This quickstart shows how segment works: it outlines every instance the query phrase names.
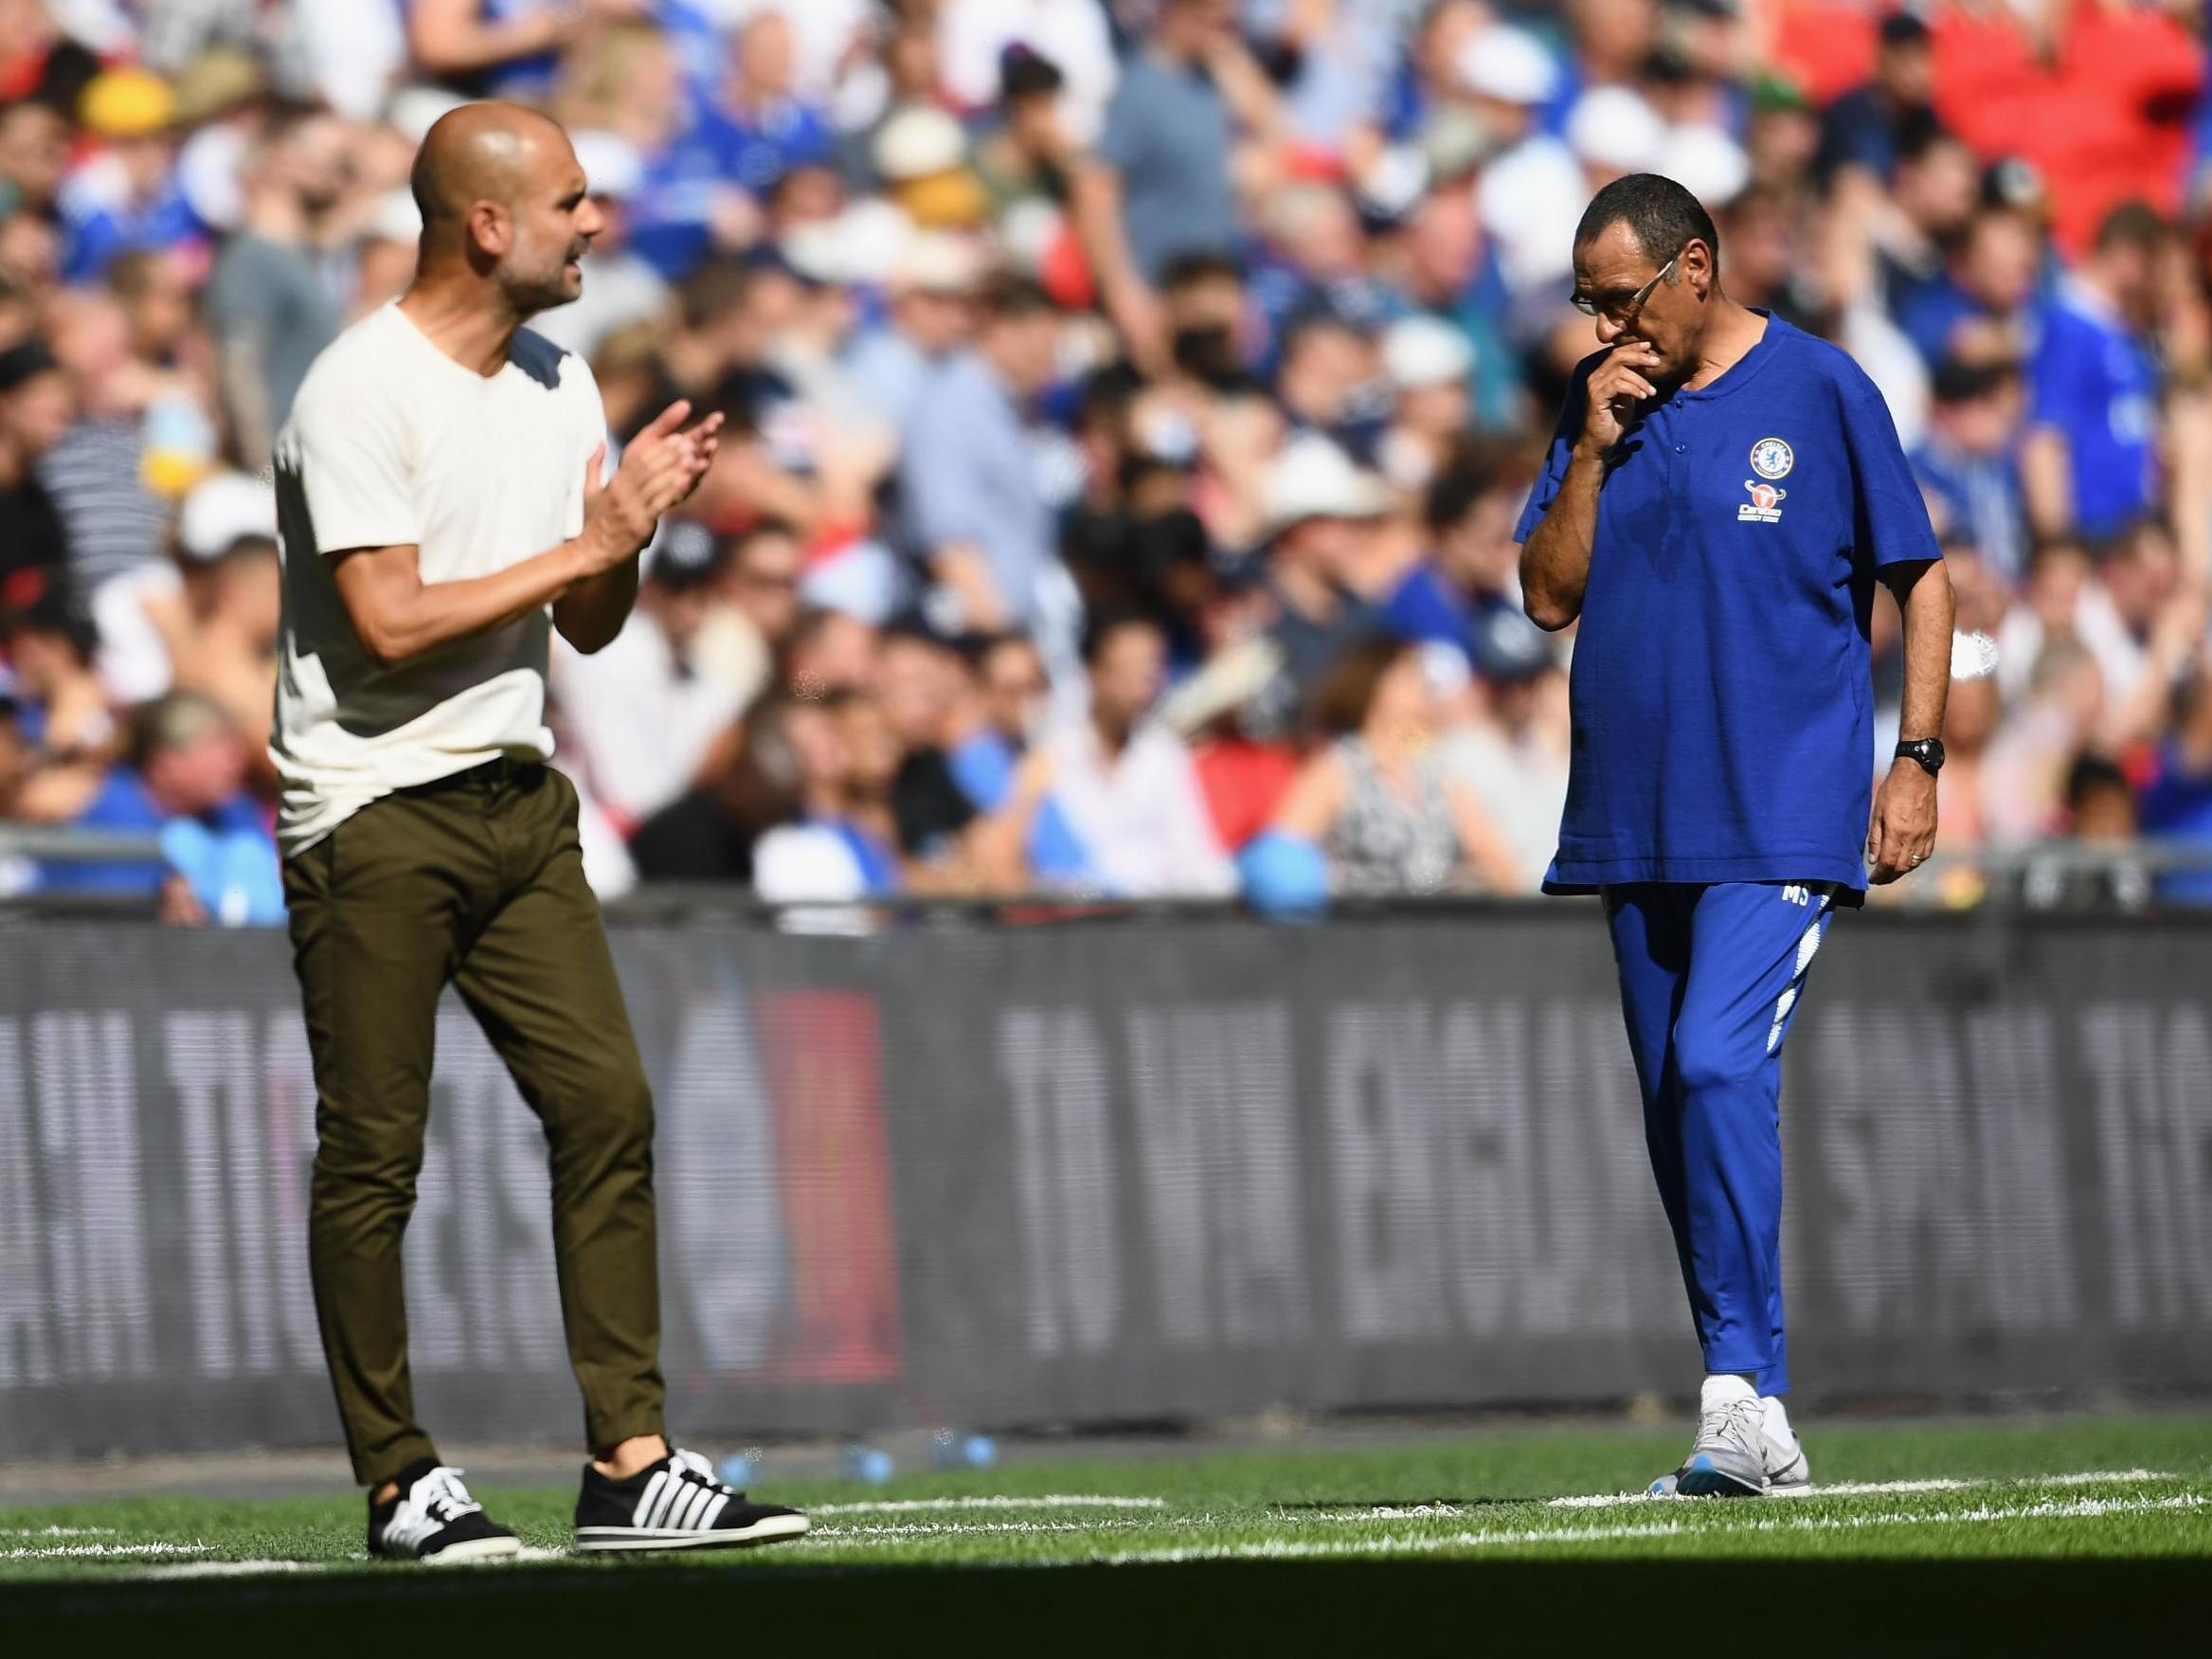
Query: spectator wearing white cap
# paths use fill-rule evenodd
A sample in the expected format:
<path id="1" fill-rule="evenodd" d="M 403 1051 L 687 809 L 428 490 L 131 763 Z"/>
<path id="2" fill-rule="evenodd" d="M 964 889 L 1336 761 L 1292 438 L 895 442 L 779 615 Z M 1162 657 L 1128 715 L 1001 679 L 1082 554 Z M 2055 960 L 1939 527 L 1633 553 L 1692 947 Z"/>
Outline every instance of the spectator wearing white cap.
<path id="1" fill-rule="evenodd" d="M 1622 176 L 1656 169 L 1668 139 L 1667 126 L 1641 93 L 1626 86 L 1608 85 L 1590 88 L 1576 99 L 1568 117 L 1566 139 L 1582 167 L 1589 190 L 1593 191 Z"/>
<path id="2" fill-rule="evenodd" d="M 1560 70 L 1548 49 L 1526 30 L 1498 24 L 1470 38 L 1462 49 L 1458 65 L 1461 82 L 1484 126 L 1500 144 L 1477 186 L 1482 223 L 1501 246 L 1505 278 L 1517 297 L 1554 283 L 1571 272 L 1573 233 L 1585 196 L 1581 171 L 1567 145 L 1540 131 L 1539 112 L 1556 94 Z"/>
<path id="3" fill-rule="evenodd" d="M 168 640 L 176 689 L 199 694 L 228 715 L 248 749 L 250 773 L 269 776 L 265 748 L 273 715 L 281 594 L 274 488 L 264 478 L 219 472 L 199 483 L 182 503 L 177 538 L 183 572 L 182 597 L 185 626 Z"/>
<path id="4" fill-rule="evenodd" d="M 114 577 L 94 589 L 88 607 L 100 640 L 96 665 L 108 697 L 118 706 L 136 706 L 177 689 L 198 692 L 227 712 L 256 756 L 265 746 L 273 708 L 275 647 L 280 601 L 274 489 L 264 478 L 220 471 L 198 482 L 183 500 L 175 527 L 176 562 L 161 560 Z"/>
<path id="5" fill-rule="evenodd" d="M 975 298 L 982 274 L 982 258 L 972 243 L 946 232 L 915 235 L 899 254 L 889 281 L 890 303 L 884 320 L 863 332 L 846 355 L 849 368 L 874 413 L 894 430 L 905 431 L 927 377 L 969 340 L 975 323 Z"/>
<path id="6" fill-rule="evenodd" d="M 1410 495 L 1424 491 L 1446 460 L 1468 422 L 1471 382 L 1476 363 L 1475 352 L 1463 331 L 1438 318 L 1415 316 L 1394 324 L 1382 336 L 1382 370 L 1395 400 L 1393 421 L 1376 448 L 1381 475 L 1399 492 Z"/>
<path id="7" fill-rule="evenodd" d="M 1710 211 L 1717 213 L 1731 204 L 1751 182 L 1752 169 L 1749 155 L 1734 138 L 1717 127 L 1700 122 L 1673 127 L 1653 171 L 1682 185 Z"/>
<path id="8" fill-rule="evenodd" d="M 1281 730 L 1293 723 L 1303 703 L 1335 660 L 1374 627 L 1373 609 L 1358 588 L 1373 527 L 1390 510 L 1390 491 L 1379 478 L 1358 467 L 1336 442 L 1310 433 L 1288 442 L 1268 466 L 1262 487 L 1269 542 L 1261 584 L 1276 613 L 1266 632 L 1282 653 L 1283 673 L 1259 700 L 1259 720 Z"/>
<path id="9" fill-rule="evenodd" d="M 583 292 L 578 299 L 542 314 L 531 326 L 553 343 L 589 361 L 609 334 L 635 322 L 666 322 L 673 305 L 673 292 L 656 270 L 629 245 L 629 206 L 644 184 L 644 163 L 637 148 L 625 138 L 607 131 L 571 133 L 571 141 L 593 200 L 600 207 L 605 226 L 584 258 Z"/>

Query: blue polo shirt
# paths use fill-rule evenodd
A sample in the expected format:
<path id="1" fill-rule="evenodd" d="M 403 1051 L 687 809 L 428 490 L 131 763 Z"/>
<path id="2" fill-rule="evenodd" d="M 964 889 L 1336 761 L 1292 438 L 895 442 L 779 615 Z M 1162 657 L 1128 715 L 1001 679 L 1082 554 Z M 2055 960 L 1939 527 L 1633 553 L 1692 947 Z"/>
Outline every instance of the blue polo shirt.
<path id="1" fill-rule="evenodd" d="M 1573 657 L 1571 780 L 1556 857 L 1544 884 L 1553 893 L 1637 882 L 1830 881 L 1862 894 L 1873 746 L 1868 631 L 1877 570 L 1885 566 L 1941 557 L 1921 496 L 1879 391 L 1844 352 L 1770 316 L 1761 341 L 1708 388 L 1673 392 L 1632 431 L 1600 496 L 1592 565 Z M 1525 542 L 1556 495 L 1584 418 L 1585 386 L 1602 352 L 1578 364 L 1548 460 L 1516 532 Z"/>

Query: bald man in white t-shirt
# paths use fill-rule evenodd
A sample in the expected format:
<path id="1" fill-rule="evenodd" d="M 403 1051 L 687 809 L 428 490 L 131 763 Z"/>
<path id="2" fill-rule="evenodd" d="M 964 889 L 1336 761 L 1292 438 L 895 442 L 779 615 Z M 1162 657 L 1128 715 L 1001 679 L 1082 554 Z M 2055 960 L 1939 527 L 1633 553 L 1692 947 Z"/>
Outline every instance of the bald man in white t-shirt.
<path id="1" fill-rule="evenodd" d="M 549 1144 L 558 1278 L 570 1357 L 584 1396 L 587 1462 L 575 1524 L 581 1551 L 755 1544 L 803 1534 L 802 1515 L 748 1501 L 664 1438 L 649 1089 L 581 858 L 574 788 L 547 766 L 546 674 L 551 628 L 586 654 L 618 636 L 638 594 L 638 558 L 660 516 L 692 493 L 715 453 L 718 415 L 687 429 L 688 405 L 673 406 L 633 441 L 603 488 L 604 411 L 585 364 L 521 326 L 534 313 L 576 298 L 600 218 L 566 135 L 549 119 L 510 104 L 477 103 L 449 113 L 427 135 L 412 180 L 424 221 L 417 278 L 404 296 L 346 331 L 312 367 L 275 451 L 285 600 L 273 754 L 282 781 L 279 827 L 293 939 L 319 1096 L 309 1249 L 321 1335 L 356 1475 L 369 1488 L 371 1556 L 454 1560 L 515 1553 L 516 1537 L 483 1514 L 414 1416 L 400 1249 L 423 1153 L 437 1003 L 450 983 L 472 1009 L 542 1122 Z"/>

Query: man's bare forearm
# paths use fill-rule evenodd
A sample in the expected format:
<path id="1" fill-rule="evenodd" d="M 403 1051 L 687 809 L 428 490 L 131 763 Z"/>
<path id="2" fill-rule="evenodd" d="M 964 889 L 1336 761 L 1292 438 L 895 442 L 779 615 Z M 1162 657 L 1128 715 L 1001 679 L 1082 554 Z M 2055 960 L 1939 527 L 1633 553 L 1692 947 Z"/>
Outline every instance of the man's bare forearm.
<path id="1" fill-rule="evenodd" d="M 554 603 L 554 622 L 564 638 L 578 651 L 588 655 L 604 648 L 619 636 L 634 607 L 639 586 L 639 564 L 636 558 L 624 560 L 579 583 Z"/>
<path id="2" fill-rule="evenodd" d="M 1559 491 L 1522 548 L 1520 568 L 1525 607 L 1531 620 L 1549 631 L 1563 629 L 1576 620 L 1582 607 L 1592 554 L 1599 495 L 1603 478 L 1602 454 L 1577 444 Z"/>
<path id="3" fill-rule="evenodd" d="M 1948 699 L 1956 603 L 1947 570 L 1940 560 L 1923 566 L 1915 579 L 1898 594 L 1903 622 L 1904 681 L 1899 730 L 1903 741 L 1940 737 Z"/>
<path id="4" fill-rule="evenodd" d="M 366 651 L 380 666 L 389 666 L 512 623 L 557 601 L 601 568 L 585 533 L 491 575 L 451 582 L 423 584 L 414 556 L 402 567 L 375 565 L 397 550 L 367 550 L 342 557 L 336 572 L 341 596 Z"/>

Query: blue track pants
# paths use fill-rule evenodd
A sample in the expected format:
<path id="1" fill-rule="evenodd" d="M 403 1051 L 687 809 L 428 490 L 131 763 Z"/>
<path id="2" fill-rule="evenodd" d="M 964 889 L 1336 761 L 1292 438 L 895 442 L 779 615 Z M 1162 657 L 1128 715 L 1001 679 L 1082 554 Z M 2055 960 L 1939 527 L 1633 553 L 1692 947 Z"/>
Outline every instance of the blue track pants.
<path id="1" fill-rule="evenodd" d="M 1707 1372 L 1750 1373 L 1762 1396 L 1789 1388 L 1779 1257 L 1783 1187 L 1779 1117 L 1780 1055 L 1810 965 L 1834 912 L 1834 884 L 1654 883 L 1608 887 L 1603 893 L 1618 966 L 1625 1020 L 1643 1095 L 1648 1152 L 1676 1247 Z"/>

